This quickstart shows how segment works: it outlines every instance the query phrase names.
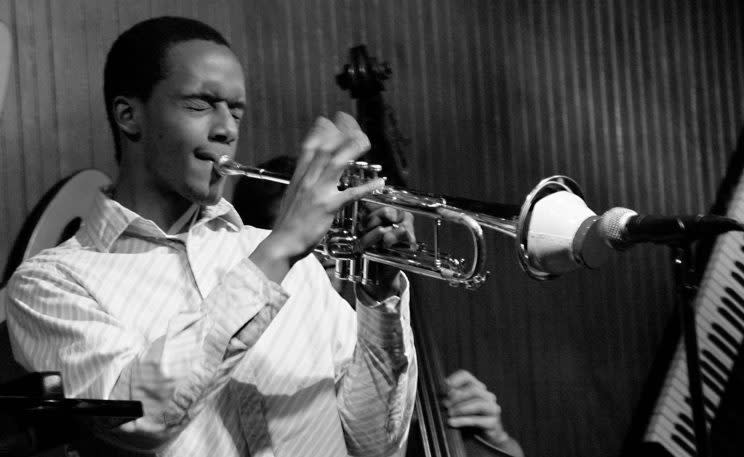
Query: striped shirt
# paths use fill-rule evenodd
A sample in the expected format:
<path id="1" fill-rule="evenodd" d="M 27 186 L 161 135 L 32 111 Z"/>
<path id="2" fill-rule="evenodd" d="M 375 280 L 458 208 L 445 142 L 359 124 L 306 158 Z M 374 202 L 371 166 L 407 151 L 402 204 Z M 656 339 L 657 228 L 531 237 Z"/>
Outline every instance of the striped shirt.
<path id="1" fill-rule="evenodd" d="M 231 205 L 224 200 L 197 213 L 182 235 L 168 235 L 156 225 L 101 194 L 77 234 L 62 245 L 45 251 L 20 266 L 8 285 L 8 323 L 14 356 L 26 369 L 61 371 L 68 397 L 140 400 L 146 415 L 112 430 L 97 429 L 100 440 L 120 454 L 240 456 L 380 456 L 392 454 L 406 438 L 415 396 L 416 362 L 409 322 L 407 280 L 399 296 L 378 304 L 367 297 L 357 302 L 356 313 L 331 287 L 323 269 L 312 254 L 294 265 L 280 285 L 268 280 L 247 257 L 269 232 L 245 226 Z"/>

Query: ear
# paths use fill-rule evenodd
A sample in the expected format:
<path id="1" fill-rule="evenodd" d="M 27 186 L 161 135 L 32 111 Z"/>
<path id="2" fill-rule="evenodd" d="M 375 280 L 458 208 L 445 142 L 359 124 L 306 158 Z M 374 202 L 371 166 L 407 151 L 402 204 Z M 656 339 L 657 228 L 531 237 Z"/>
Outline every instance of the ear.
<path id="1" fill-rule="evenodd" d="M 114 98 L 112 105 L 112 110 L 115 121 L 122 133 L 133 140 L 137 140 L 141 134 L 140 123 L 140 117 L 139 113 L 142 107 L 140 102 L 136 98 L 122 96 L 118 96 Z"/>

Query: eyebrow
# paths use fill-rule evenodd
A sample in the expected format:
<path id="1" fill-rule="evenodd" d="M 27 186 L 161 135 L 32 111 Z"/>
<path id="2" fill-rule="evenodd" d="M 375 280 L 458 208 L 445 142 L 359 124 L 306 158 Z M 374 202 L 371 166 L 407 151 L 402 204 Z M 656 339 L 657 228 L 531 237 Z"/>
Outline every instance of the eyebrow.
<path id="1" fill-rule="evenodd" d="M 213 93 L 209 92 L 194 92 L 192 93 L 186 93 L 181 96 L 182 99 L 200 99 L 205 100 L 211 103 L 219 102 L 223 101 L 227 102 L 228 107 L 232 109 L 245 109 L 246 105 L 246 102 L 242 100 L 229 100 L 222 97 L 218 96 Z"/>

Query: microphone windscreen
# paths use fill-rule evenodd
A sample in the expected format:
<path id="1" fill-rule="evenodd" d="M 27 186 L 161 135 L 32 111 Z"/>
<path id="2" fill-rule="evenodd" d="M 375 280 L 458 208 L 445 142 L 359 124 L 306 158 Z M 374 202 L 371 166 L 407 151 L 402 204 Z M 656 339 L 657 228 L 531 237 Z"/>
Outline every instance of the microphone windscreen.
<path id="1" fill-rule="evenodd" d="M 616 207 L 608 210 L 601 216 L 598 222 L 598 235 L 611 247 L 617 249 L 626 249 L 631 246 L 624 239 L 623 234 L 625 225 L 629 217 L 637 214 L 636 212 L 627 208 Z"/>
<path id="2" fill-rule="evenodd" d="M 561 274 L 578 268 L 582 265 L 577 262 L 573 250 L 573 243 L 578 230 L 586 219 L 596 215 L 587 206 L 583 199 L 576 194 L 566 191 L 560 191 L 545 196 L 535 204 L 529 219 L 529 225 L 527 238 L 527 252 L 530 264 L 541 271 L 553 274 Z"/>

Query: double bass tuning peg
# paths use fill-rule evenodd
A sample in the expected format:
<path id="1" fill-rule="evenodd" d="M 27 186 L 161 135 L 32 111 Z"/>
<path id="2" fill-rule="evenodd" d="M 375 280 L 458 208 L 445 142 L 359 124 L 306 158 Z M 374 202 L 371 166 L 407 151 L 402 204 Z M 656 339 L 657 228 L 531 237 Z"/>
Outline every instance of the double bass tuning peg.
<path id="1" fill-rule="evenodd" d="M 350 63 L 344 65 L 342 71 L 336 77 L 337 84 L 343 89 L 351 92 L 352 98 L 359 98 L 376 94 L 384 90 L 383 81 L 388 79 L 392 73 L 390 65 L 386 62 L 378 62 L 376 58 L 369 56 L 365 45 L 360 45 L 350 48 Z"/>

